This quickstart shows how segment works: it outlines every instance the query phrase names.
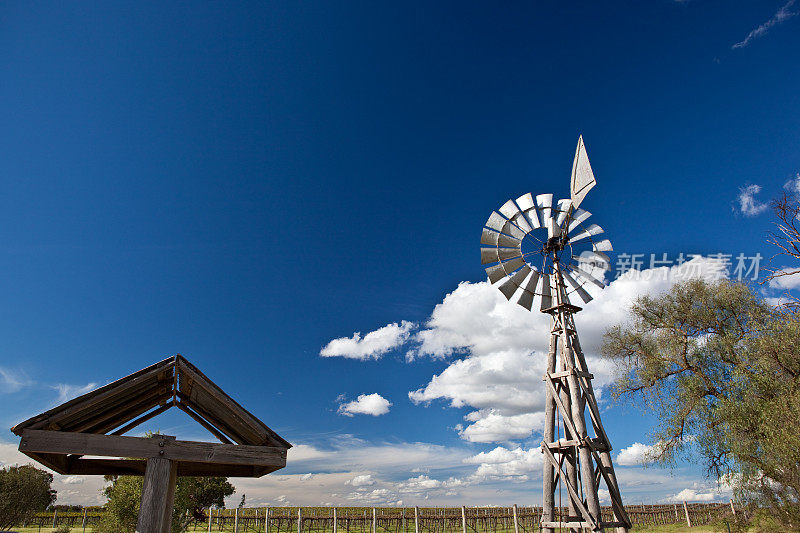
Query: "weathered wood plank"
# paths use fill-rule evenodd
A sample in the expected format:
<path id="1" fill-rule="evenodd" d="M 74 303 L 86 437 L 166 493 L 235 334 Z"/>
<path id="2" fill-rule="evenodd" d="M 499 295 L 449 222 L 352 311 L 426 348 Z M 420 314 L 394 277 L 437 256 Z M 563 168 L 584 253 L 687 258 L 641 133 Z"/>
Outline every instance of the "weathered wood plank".
<path id="1" fill-rule="evenodd" d="M 143 386 L 144 382 L 153 381 L 157 382 L 159 374 L 169 370 L 170 365 L 174 364 L 174 358 L 168 358 L 148 367 L 81 396 L 43 413 L 18 424 L 11 431 L 18 435 L 26 428 L 36 429 L 47 426 L 60 420 L 64 420 L 75 413 L 90 409 L 103 402 L 122 394 L 130 388 Z"/>
<path id="2" fill-rule="evenodd" d="M 134 458 L 151 458 L 158 457 L 180 461 L 261 466 L 286 466 L 286 449 L 277 447 L 240 445 L 171 440 L 164 438 L 147 438 L 36 430 L 24 430 L 19 451 L 37 453 L 74 454 Z"/>
<path id="3" fill-rule="evenodd" d="M 148 459 L 145 473 L 138 519 L 136 533 L 171 533 L 172 514 L 177 477 L 177 464 L 173 461 L 157 457 Z"/>

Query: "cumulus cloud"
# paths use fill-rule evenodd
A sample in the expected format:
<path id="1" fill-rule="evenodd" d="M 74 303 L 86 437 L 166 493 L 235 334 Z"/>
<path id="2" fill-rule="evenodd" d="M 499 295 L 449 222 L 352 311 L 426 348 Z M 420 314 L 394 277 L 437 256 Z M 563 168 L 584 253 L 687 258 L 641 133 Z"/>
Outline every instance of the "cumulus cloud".
<path id="1" fill-rule="evenodd" d="M 532 474 L 542 472 L 543 456 L 539 447 L 525 450 L 520 447 L 510 449 L 499 446 L 488 452 L 482 452 L 464 460 L 465 463 L 479 465 L 472 479 L 502 479 L 519 482 L 528 480 Z"/>
<path id="2" fill-rule="evenodd" d="M 411 330 L 415 327 L 414 323 L 406 321 L 399 323 L 392 323 L 368 333 L 362 338 L 360 332 L 354 333 L 352 337 L 344 337 L 331 340 L 320 352 L 321 357 L 341 357 L 360 360 L 379 359 L 385 353 L 402 345 L 408 340 Z"/>
<path id="3" fill-rule="evenodd" d="M 355 487 L 370 486 L 375 484 L 375 480 L 373 479 L 371 474 L 362 475 L 356 476 L 351 479 L 346 481 L 344 485 L 349 485 Z"/>
<path id="4" fill-rule="evenodd" d="M 392 403 L 377 393 L 359 395 L 357 399 L 353 401 L 340 404 L 337 412 L 342 415 L 351 417 L 357 414 L 365 414 L 375 416 L 379 416 L 388 413 Z"/>
<path id="5" fill-rule="evenodd" d="M 453 407 L 474 409 L 464 417 L 467 426 L 456 426 L 461 437 L 471 442 L 501 442 L 523 439 L 542 427 L 545 396 L 542 380 L 549 342 L 549 317 L 541 313 L 532 313 L 506 300 L 498 290 L 487 282 L 474 283 L 463 282 L 435 308 L 429 320 L 411 339 L 415 344 L 408 359 L 424 357 L 450 360 L 446 368 L 423 387 L 409 392 L 409 397 L 415 404 L 427 404 L 436 400 L 445 400 Z M 602 397 L 602 388 L 611 382 L 613 371 L 611 364 L 597 355 L 606 328 L 625 320 L 630 303 L 638 296 L 663 292 L 678 280 L 697 278 L 712 280 L 725 276 L 719 259 L 696 257 L 678 266 L 627 272 L 609 284 L 605 290 L 595 292 L 595 298 L 575 318 L 587 363 L 594 377 L 595 394 Z"/>
<path id="6" fill-rule="evenodd" d="M 761 192 L 761 186 L 753 184 L 740 188 L 740 192 L 738 196 L 738 209 L 741 214 L 748 217 L 753 217 L 761 214 L 769 208 L 768 204 L 760 202 L 755 196 Z"/>
<path id="7" fill-rule="evenodd" d="M 796 0 L 789 0 L 782 6 L 778 10 L 771 18 L 750 32 L 743 40 L 732 45 L 732 49 L 737 49 L 746 47 L 755 39 L 765 35 L 775 26 L 797 15 L 798 11 L 791 11 L 791 7 L 795 4 Z"/>
<path id="8" fill-rule="evenodd" d="M 644 444 L 637 442 L 628 447 L 621 449 L 615 460 L 617 464 L 625 466 L 633 466 L 644 465 L 650 461 L 655 448 L 651 445 Z"/>

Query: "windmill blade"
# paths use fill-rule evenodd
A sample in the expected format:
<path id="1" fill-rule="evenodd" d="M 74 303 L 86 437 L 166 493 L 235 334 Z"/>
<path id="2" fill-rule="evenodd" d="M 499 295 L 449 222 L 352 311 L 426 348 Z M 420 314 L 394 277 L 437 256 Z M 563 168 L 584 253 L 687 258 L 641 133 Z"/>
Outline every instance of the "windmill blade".
<path id="1" fill-rule="evenodd" d="M 576 281 L 566 270 L 562 270 L 562 275 L 570 284 L 574 289 L 574 290 L 580 297 L 584 303 L 589 303 L 593 299 L 591 295 L 583 288 L 581 284 Z"/>
<path id="2" fill-rule="evenodd" d="M 536 295 L 536 289 L 540 275 L 540 273 L 535 269 L 533 269 L 528 279 L 525 283 L 521 294 L 517 301 L 518 304 L 531 311 L 534 299 Z"/>
<path id="3" fill-rule="evenodd" d="M 485 264 L 495 262 L 504 261 L 522 256 L 520 249 L 516 248 L 481 248 L 481 258 L 482 264 Z"/>
<path id="4" fill-rule="evenodd" d="M 536 196 L 536 201 L 538 208 L 541 213 L 542 219 L 550 218 L 551 214 L 552 202 L 553 194 L 542 194 Z"/>
<path id="5" fill-rule="evenodd" d="M 512 219 L 511 221 L 523 231 L 528 234 L 532 229 L 527 220 L 525 216 L 522 212 L 518 212 Z"/>
<path id="6" fill-rule="evenodd" d="M 507 221 L 503 227 L 502 232 L 512 236 L 520 240 L 521 240 L 525 237 L 526 233 L 520 229 L 514 224 L 510 221 Z"/>
<path id="7" fill-rule="evenodd" d="M 578 241 L 587 237 L 597 235 L 603 233 L 604 231 L 600 226 L 596 224 L 592 224 L 583 231 L 575 235 L 568 240 L 568 244 L 572 244 Z"/>
<path id="8" fill-rule="evenodd" d="M 520 256 L 520 258 L 516 258 L 506 262 L 502 263 L 501 264 L 508 275 L 515 271 L 526 264 Z"/>
<path id="9" fill-rule="evenodd" d="M 519 214 L 519 209 L 513 201 L 514 200 L 509 200 L 499 209 L 500 213 L 508 219 L 512 219 L 518 212 Z"/>
<path id="10" fill-rule="evenodd" d="M 500 234 L 499 232 L 496 232 L 487 228 L 483 228 L 481 235 L 480 244 L 485 245 L 492 245 L 497 246 Z"/>
<path id="11" fill-rule="evenodd" d="M 557 207 L 556 223 L 559 227 L 563 227 L 563 225 L 569 214 L 572 208 L 571 200 L 567 199 L 558 200 Z"/>
<path id="12" fill-rule="evenodd" d="M 542 227 L 539 217 L 537 209 L 534 207 L 525 211 L 525 215 L 526 215 L 531 225 L 534 229 Z"/>
<path id="13" fill-rule="evenodd" d="M 587 211 L 580 209 L 574 209 L 570 221 L 569 225 L 567 229 L 567 233 L 570 233 L 576 229 L 579 225 L 590 217 L 591 213 Z"/>
<path id="14" fill-rule="evenodd" d="M 482 231 L 480 243 L 484 245 L 492 245 L 502 247 L 521 247 L 521 241 L 515 238 L 492 230 L 485 227 Z"/>
<path id="15" fill-rule="evenodd" d="M 575 208 L 579 207 L 586 195 L 596 184 L 592 169 L 587 155 L 582 136 L 580 136 L 578 142 L 574 159 L 571 177 L 571 195 L 572 203 Z"/>
<path id="16" fill-rule="evenodd" d="M 557 223 L 556 217 L 549 217 L 547 221 L 546 225 L 548 233 L 548 238 L 560 237 L 561 233 L 561 227 Z"/>
<path id="17" fill-rule="evenodd" d="M 497 288 L 503 293 L 507 300 L 510 300 L 513 295 L 531 271 L 532 270 L 526 265 L 520 269 L 506 280 L 506 281 Z"/>
<path id="18" fill-rule="evenodd" d="M 508 275 L 504 268 L 502 264 L 498 264 L 485 268 L 488 278 L 491 284 L 494 284 Z"/>
<path id="19" fill-rule="evenodd" d="M 606 239 L 593 244 L 593 249 L 595 252 L 600 251 L 612 251 L 613 248 L 609 240 Z"/>
<path id="20" fill-rule="evenodd" d="M 543 311 L 552 307 L 553 307 L 552 303 L 551 288 L 550 279 L 550 275 L 545 274 L 541 276 L 542 281 L 541 292 L 541 303 L 540 310 Z"/>
<path id="21" fill-rule="evenodd" d="M 570 265 L 570 267 L 573 271 L 577 275 L 582 278 L 583 278 L 601 288 L 605 288 L 604 282 L 596 278 L 591 274 L 582 269 L 581 267 L 577 266 Z"/>
<path id="22" fill-rule="evenodd" d="M 481 264 L 496 263 L 500 261 L 497 251 L 499 249 L 495 247 L 489 248 L 485 248 L 481 247 Z"/>
<path id="23" fill-rule="evenodd" d="M 525 265 L 524 259 L 517 258 L 503 263 L 501 263 L 487 267 L 485 270 L 490 281 L 493 284 L 511 274 L 516 270 Z"/>
<path id="24" fill-rule="evenodd" d="M 485 224 L 485 226 L 494 230 L 500 232 L 502 231 L 504 226 L 508 221 L 499 214 L 493 211 L 489 218 Z"/>
<path id="25" fill-rule="evenodd" d="M 521 211 L 526 211 L 531 208 L 535 206 L 531 193 L 526 193 L 516 199 L 516 203 Z"/>

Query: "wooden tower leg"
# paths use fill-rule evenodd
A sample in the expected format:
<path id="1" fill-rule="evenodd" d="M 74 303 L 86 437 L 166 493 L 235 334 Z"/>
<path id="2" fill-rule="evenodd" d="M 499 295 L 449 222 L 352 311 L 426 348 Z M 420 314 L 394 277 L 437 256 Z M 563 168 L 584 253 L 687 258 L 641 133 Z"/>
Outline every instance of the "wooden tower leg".
<path id="1" fill-rule="evenodd" d="M 162 458 L 151 458 L 147 460 L 136 533 L 171 533 L 171 525 L 177 476 L 177 462 Z"/>
<path id="2" fill-rule="evenodd" d="M 554 520 L 555 496 L 555 484 L 554 482 L 555 470 L 554 466 L 548 461 L 544 461 L 543 470 L 543 507 L 542 522 L 551 522 Z M 555 433 L 556 402 L 549 388 L 546 391 L 545 424 L 543 439 L 545 444 L 549 444 L 555 440 Z M 551 373 L 555 372 L 556 359 L 558 340 L 558 333 L 551 332 L 547 366 L 547 372 Z M 555 533 L 553 528 L 546 527 L 542 529 L 543 533 Z M 555 320 L 551 323 L 555 326 Z"/>

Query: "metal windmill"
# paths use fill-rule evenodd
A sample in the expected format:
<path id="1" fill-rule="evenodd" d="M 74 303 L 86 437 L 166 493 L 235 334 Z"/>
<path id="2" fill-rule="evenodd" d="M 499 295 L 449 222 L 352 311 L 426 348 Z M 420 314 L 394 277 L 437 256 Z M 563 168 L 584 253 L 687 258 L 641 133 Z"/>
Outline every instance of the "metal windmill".
<path id="1" fill-rule="evenodd" d="M 545 377 L 546 399 L 544 438 L 541 446 L 544 457 L 542 529 L 549 533 L 557 529 L 601 531 L 605 528 L 616 528 L 618 532 L 624 532 L 632 526 L 623 506 L 610 454 L 612 448 L 603 427 L 589 372 L 572 316 L 582 309 L 571 302 L 577 297 L 587 304 L 593 297 L 584 288 L 588 283 L 603 288 L 605 273 L 610 267 L 610 258 L 604 253 L 612 249 L 610 240 L 597 238 L 604 232 L 597 224 L 586 225 L 590 213 L 578 207 L 595 182 L 582 137 L 578 141 L 571 177 L 571 198 L 559 200 L 554 206 L 552 193 L 534 197 L 529 193 L 507 202 L 487 220 L 481 236 L 481 258 L 491 283 L 496 285 L 506 298 L 531 311 L 538 302 L 540 311 L 551 315 L 550 344 Z M 598 494 L 602 485 L 606 486 L 612 507 L 610 516 L 602 514 Z M 560 503 L 556 514 L 556 494 L 559 484 L 567 489 L 567 516 L 563 516 Z M 594 437 L 587 430 L 585 411 L 589 414 Z"/>

